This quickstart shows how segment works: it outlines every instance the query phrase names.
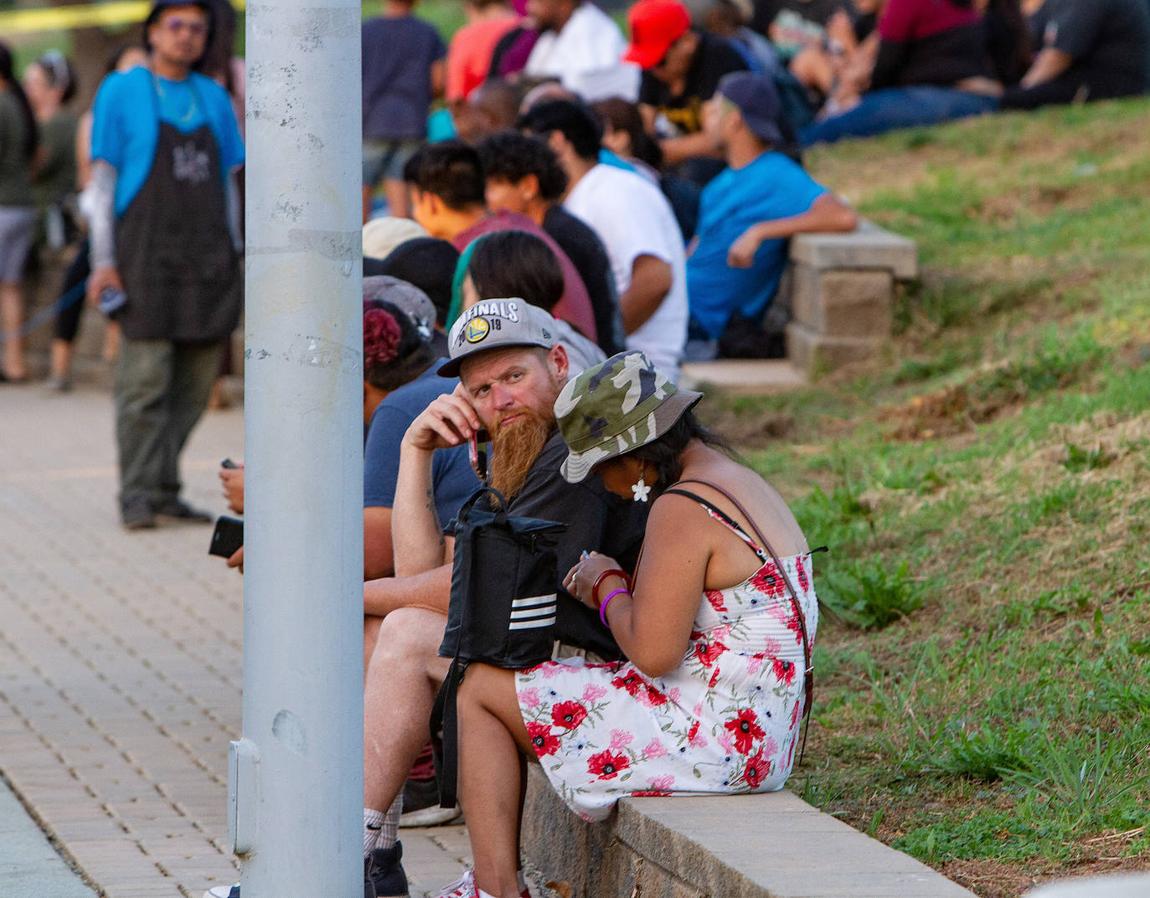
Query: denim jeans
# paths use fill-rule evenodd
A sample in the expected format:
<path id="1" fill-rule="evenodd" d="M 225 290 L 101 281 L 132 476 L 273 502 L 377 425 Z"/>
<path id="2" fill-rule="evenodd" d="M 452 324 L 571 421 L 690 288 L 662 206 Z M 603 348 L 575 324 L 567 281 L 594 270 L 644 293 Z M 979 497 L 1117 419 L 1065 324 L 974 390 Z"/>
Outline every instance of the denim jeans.
<path id="1" fill-rule="evenodd" d="M 999 108 L 999 99 L 954 89 L 928 86 L 883 89 L 864 94 L 858 105 L 847 111 L 812 124 L 801 130 L 801 141 L 804 146 L 822 142 L 828 143 L 851 137 L 870 137 L 901 128 L 932 125 L 960 118 L 992 112 Z"/>
<path id="2" fill-rule="evenodd" d="M 114 390 L 117 440 L 119 453 L 121 508 L 142 496 L 155 505 L 178 497 L 181 486 L 178 465 L 179 456 L 191 432 L 207 406 L 212 386 L 219 372 L 222 344 L 179 344 L 164 340 L 142 340 L 124 339 L 121 345 Z"/>

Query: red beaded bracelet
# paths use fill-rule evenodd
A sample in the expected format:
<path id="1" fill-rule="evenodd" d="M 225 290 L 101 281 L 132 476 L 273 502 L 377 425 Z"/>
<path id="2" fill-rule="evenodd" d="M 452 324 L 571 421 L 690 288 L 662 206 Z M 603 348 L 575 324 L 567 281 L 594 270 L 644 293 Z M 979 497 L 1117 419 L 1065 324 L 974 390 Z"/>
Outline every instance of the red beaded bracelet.
<path id="1" fill-rule="evenodd" d="M 616 568 L 603 571 L 595 580 L 592 589 L 592 599 L 593 603 L 596 607 L 600 607 L 601 603 L 598 597 L 599 590 L 604 580 L 611 576 L 618 576 L 624 581 L 629 591 L 631 587 L 631 582 L 629 577 L 626 572 L 621 569 Z"/>

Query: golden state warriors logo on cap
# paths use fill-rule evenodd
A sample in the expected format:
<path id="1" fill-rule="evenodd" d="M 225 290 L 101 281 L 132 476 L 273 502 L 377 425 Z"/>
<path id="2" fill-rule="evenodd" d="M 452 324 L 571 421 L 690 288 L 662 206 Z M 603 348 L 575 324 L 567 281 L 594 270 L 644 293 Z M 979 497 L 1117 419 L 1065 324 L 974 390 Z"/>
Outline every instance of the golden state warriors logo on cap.
<path id="1" fill-rule="evenodd" d="M 479 317 L 473 319 L 465 325 L 464 332 L 464 337 L 467 342 L 471 344 L 475 344 L 484 340 L 490 332 L 491 326 L 487 319 Z"/>

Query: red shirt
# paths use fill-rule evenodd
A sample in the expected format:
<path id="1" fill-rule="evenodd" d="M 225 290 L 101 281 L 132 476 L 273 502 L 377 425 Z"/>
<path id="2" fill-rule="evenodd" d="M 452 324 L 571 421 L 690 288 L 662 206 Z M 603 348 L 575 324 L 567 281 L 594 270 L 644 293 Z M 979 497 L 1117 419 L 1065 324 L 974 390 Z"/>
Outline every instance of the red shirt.
<path id="1" fill-rule="evenodd" d="M 505 18 L 482 20 L 466 25 L 456 32 L 450 43 L 447 56 L 446 85 L 446 98 L 449 102 L 464 99 L 488 77 L 494 50 L 499 40 L 520 23 L 519 17 L 509 16 Z"/>
<path id="2" fill-rule="evenodd" d="M 927 37 L 954 28 L 975 24 L 983 17 L 973 6 L 964 8 L 946 0 L 890 0 L 877 24 L 881 38 L 886 41 L 903 42 Z"/>

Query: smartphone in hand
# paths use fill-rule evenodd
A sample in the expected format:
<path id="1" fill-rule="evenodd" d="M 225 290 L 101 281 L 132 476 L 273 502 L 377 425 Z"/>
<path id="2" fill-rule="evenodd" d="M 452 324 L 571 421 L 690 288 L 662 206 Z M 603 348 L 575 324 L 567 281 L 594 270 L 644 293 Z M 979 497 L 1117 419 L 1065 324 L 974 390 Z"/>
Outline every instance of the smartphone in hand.
<path id="1" fill-rule="evenodd" d="M 227 516 L 220 516 L 217 521 L 211 539 L 209 554 L 229 559 L 244 543 L 243 520 Z"/>
<path id="2" fill-rule="evenodd" d="M 490 438 L 486 430 L 481 429 L 472 436 L 468 443 L 469 458 L 471 466 L 479 480 L 483 483 L 487 483 L 489 471 L 487 450 Z"/>

